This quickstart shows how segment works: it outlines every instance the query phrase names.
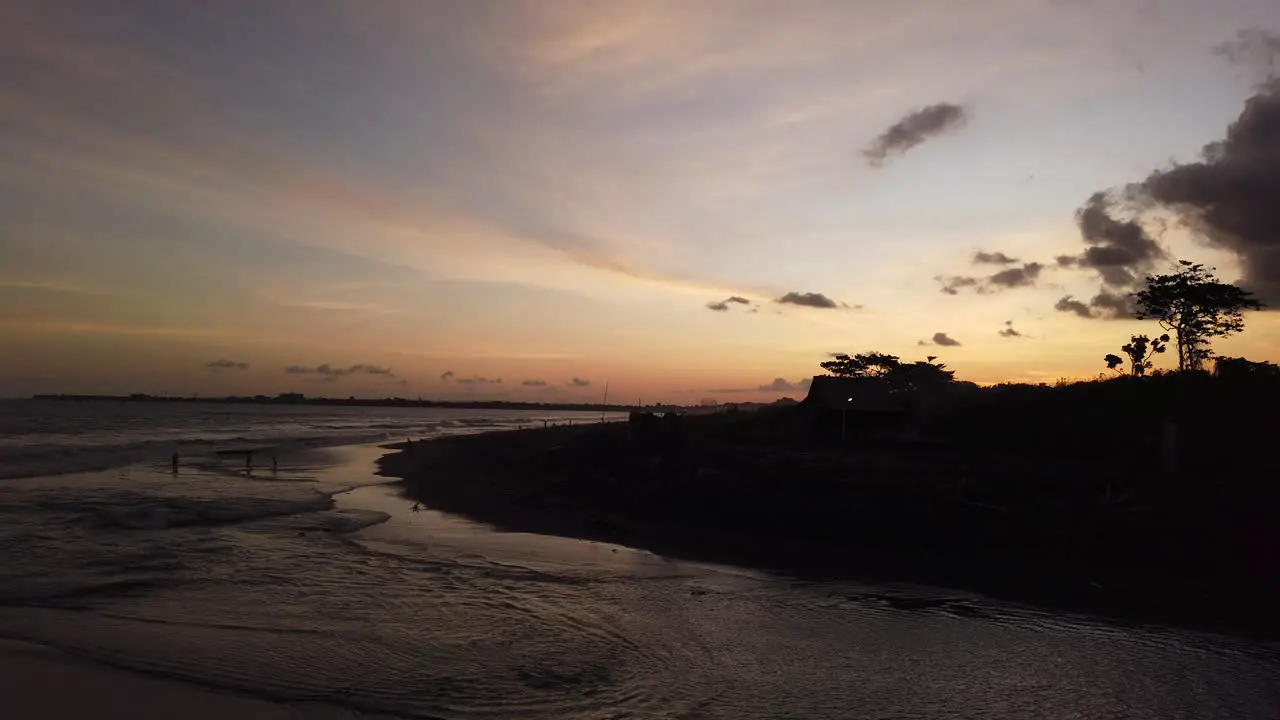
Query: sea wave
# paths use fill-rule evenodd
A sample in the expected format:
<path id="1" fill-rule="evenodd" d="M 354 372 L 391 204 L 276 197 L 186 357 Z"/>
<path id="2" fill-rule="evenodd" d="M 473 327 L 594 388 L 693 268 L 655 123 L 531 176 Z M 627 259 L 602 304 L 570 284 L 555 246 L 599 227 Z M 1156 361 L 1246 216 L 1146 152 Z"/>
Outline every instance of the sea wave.
<path id="1" fill-rule="evenodd" d="M 552 423 L 597 421 L 600 415 L 573 412 L 547 413 L 532 411 L 420 411 L 396 415 L 377 410 L 362 414 L 353 409 L 331 412 L 320 409 L 289 411 L 270 406 L 252 411 L 245 409 L 159 407 L 151 418 L 137 408 L 93 407 L 91 412 L 54 403 L 37 404 L 0 403 L 0 479 L 66 474 L 143 464 L 166 465 L 175 451 L 185 460 L 215 457 L 221 451 L 254 448 L 280 454 L 306 449 L 512 429 Z"/>

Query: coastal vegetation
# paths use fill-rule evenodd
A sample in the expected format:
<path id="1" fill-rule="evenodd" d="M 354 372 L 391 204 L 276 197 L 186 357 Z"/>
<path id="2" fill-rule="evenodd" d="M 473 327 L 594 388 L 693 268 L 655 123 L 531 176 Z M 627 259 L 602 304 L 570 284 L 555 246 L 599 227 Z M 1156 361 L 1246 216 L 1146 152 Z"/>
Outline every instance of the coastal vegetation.
<path id="1" fill-rule="evenodd" d="M 615 541 L 670 554 L 777 568 L 788 572 L 922 581 L 1139 617 L 1213 624 L 1227 621 L 1280 632 L 1274 613 L 1280 585 L 1267 564 L 1280 553 L 1280 532 L 1273 519 L 1280 502 L 1272 445 L 1280 433 L 1280 369 L 1273 364 L 1218 357 L 1213 373 L 1205 370 L 1211 339 L 1244 329 L 1240 310 L 1261 307 L 1242 290 L 1219 284 L 1202 267 L 1184 265 L 1176 276 L 1152 278 L 1135 299 L 1140 313 L 1162 323 L 1177 338 L 1134 336 L 1124 348 L 1128 372 L 1054 385 L 1003 384 L 982 388 L 960 381 L 934 357 L 910 362 L 879 352 L 835 355 L 820 365 L 830 376 L 882 383 L 909 414 L 914 432 L 908 437 L 878 415 L 849 435 L 820 432 L 824 415 L 851 411 L 825 406 L 816 393 L 797 405 L 701 416 L 633 416 L 631 423 L 504 433 L 413 444 L 384 460 L 383 473 L 407 479 L 404 492 L 414 500 L 514 529 Z M 1179 370 L 1158 371 L 1151 364 L 1170 341 L 1179 351 Z M 1105 362 L 1116 370 L 1125 362 L 1111 354 Z"/>

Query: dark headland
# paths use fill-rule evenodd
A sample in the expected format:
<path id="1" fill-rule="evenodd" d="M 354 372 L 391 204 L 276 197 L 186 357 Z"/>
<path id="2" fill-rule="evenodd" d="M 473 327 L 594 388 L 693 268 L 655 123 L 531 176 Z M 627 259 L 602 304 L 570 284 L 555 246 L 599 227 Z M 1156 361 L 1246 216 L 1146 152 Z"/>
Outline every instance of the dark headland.
<path id="1" fill-rule="evenodd" d="M 1280 638 L 1280 582 L 1273 566 L 1280 553 L 1280 476 L 1274 465 L 1280 380 L 1173 373 L 1049 386 L 965 387 L 917 418 L 908 434 L 867 413 L 834 414 L 813 396 L 797 406 L 674 418 L 634 416 L 632 422 L 504 432 L 395 445 L 380 464 L 383 475 L 401 478 L 407 498 L 506 529 L 616 542 L 676 557 L 780 570 L 801 577 L 913 582 L 975 591 L 995 597 L 1139 622 L 1174 624 Z"/>

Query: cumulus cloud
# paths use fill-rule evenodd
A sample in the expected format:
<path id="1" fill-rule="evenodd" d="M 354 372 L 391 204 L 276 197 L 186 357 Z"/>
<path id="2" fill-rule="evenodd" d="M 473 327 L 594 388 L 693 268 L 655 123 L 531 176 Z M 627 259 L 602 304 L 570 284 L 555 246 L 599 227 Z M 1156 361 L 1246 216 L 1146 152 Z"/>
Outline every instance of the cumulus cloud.
<path id="1" fill-rule="evenodd" d="M 227 370 L 244 371 L 249 369 L 249 364 L 245 362 L 241 362 L 224 359 L 219 359 L 207 363 L 205 367 L 212 370 Z"/>
<path id="2" fill-rule="evenodd" d="M 767 384 L 759 386 L 756 390 L 767 392 L 788 392 L 807 391 L 812 381 L 810 377 L 794 382 L 790 382 L 781 377 L 777 377 L 771 382 Z"/>
<path id="3" fill-rule="evenodd" d="M 370 364 L 357 364 L 345 367 L 339 367 L 326 363 L 314 367 L 297 365 L 291 365 L 285 368 L 284 372 L 291 374 L 315 375 L 325 379 L 336 379 L 346 376 L 360 374 L 392 378 L 396 378 L 391 368 Z"/>
<path id="4" fill-rule="evenodd" d="M 861 309 L 860 305 L 850 305 L 846 303 L 834 300 L 821 293 L 791 291 L 775 299 L 774 303 L 821 309 Z"/>
<path id="5" fill-rule="evenodd" d="M 1011 338 L 1028 337 L 1013 327 L 1013 320 L 1009 320 L 1004 323 L 1005 327 L 999 330 L 999 335 L 1002 337 Z"/>
<path id="6" fill-rule="evenodd" d="M 1271 306 L 1280 303 L 1280 186 L 1280 82 L 1274 77 L 1246 102 L 1239 116 L 1229 125 L 1222 140 L 1205 145 L 1199 161 L 1156 171 L 1129 190 L 1131 196 L 1172 213 L 1179 223 L 1215 247 L 1232 253 L 1239 259 L 1243 275 L 1239 283 Z M 1280 38 L 1262 33 L 1252 40 L 1253 45 L 1266 44 L 1268 53 L 1280 52 Z"/>
<path id="7" fill-rule="evenodd" d="M 1084 206 L 1077 211 L 1076 218 L 1083 240 L 1089 247 L 1079 255 L 1066 255 L 1057 257 L 1057 265 L 1066 268 L 1082 268 L 1095 270 L 1105 286 L 1114 289 L 1133 289 L 1144 275 L 1155 270 L 1159 262 L 1168 259 L 1168 254 L 1137 220 L 1115 218 L 1115 200 L 1103 191 L 1091 196 Z"/>
<path id="8" fill-rule="evenodd" d="M 749 299 L 739 296 L 731 296 L 723 300 L 708 302 L 706 305 L 707 308 L 717 312 L 729 311 L 730 304 L 736 304 L 749 305 L 751 301 Z"/>
<path id="9" fill-rule="evenodd" d="M 1034 286 L 1045 268 L 1041 262 L 1027 262 L 1018 267 L 1010 267 L 985 276 L 965 276 L 935 277 L 941 284 L 941 292 L 951 295 L 957 295 L 961 290 L 970 289 L 980 294 L 989 294 L 1015 288 Z M 975 258 L 975 263 L 982 262 Z"/>
<path id="10" fill-rule="evenodd" d="M 933 334 L 930 340 L 926 341 L 922 340 L 917 343 L 921 346 L 933 346 L 954 347 L 961 346 L 960 342 L 950 337 L 946 333 L 938 332 Z"/>
<path id="11" fill-rule="evenodd" d="M 869 164 L 878 168 L 890 155 L 899 155 L 931 139 L 950 131 L 960 128 L 967 120 L 967 113 L 962 106 L 950 103 L 937 103 L 914 111 L 904 116 L 879 135 L 875 140 L 863 153 Z"/>
<path id="12" fill-rule="evenodd" d="M 447 382 L 453 379 L 456 375 L 456 373 L 450 370 L 442 373 L 438 378 L 442 381 Z"/>
<path id="13" fill-rule="evenodd" d="M 1143 276 L 1157 271 L 1170 256 L 1139 224 L 1144 214 L 1154 212 L 1171 218 L 1211 246 L 1235 254 L 1244 273 L 1238 283 L 1271 305 L 1280 302 L 1280 208 L 1275 199 L 1280 196 L 1280 79 L 1276 74 L 1275 60 L 1280 54 L 1280 36 L 1253 28 L 1212 50 L 1235 64 L 1258 68 L 1262 79 L 1254 94 L 1246 100 L 1238 117 L 1226 128 L 1223 139 L 1204 145 L 1198 161 L 1156 170 L 1139 182 L 1128 184 L 1119 195 L 1138 215 L 1128 219 L 1117 219 L 1112 211 L 1116 203 L 1108 193 L 1096 193 L 1076 215 L 1085 240 L 1090 246 L 1082 255 L 1059 257 L 1059 266 L 1088 268 L 1098 272 L 1103 288 L 1087 303 L 1067 295 L 1055 305 L 1059 310 L 1090 318 L 1130 317 L 1133 309 L 1132 291 L 1137 290 Z"/>
<path id="14" fill-rule="evenodd" d="M 1019 260 L 1009 256 L 1002 252 L 997 251 L 993 252 L 979 251 L 974 254 L 972 262 L 975 264 L 989 264 L 1004 265 L 1017 264 Z"/>
<path id="15" fill-rule="evenodd" d="M 1140 287 L 1146 275 L 1153 273 L 1170 260 L 1169 254 L 1136 218 L 1118 218 L 1118 201 L 1111 193 L 1097 192 L 1076 212 L 1076 221 L 1087 247 L 1081 254 L 1059 256 L 1055 261 L 1059 268 L 1088 270 L 1096 273 L 1101 283 L 1099 291 L 1087 303 L 1070 295 L 1062 297 L 1055 305 L 1055 309 L 1089 319 L 1120 319 L 1132 317 L 1136 308 L 1132 293 Z"/>
<path id="16" fill-rule="evenodd" d="M 591 381 L 587 379 L 575 377 L 566 382 L 566 386 L 567 385 L 574 387 L 587 387 L 591 385 Z"/>

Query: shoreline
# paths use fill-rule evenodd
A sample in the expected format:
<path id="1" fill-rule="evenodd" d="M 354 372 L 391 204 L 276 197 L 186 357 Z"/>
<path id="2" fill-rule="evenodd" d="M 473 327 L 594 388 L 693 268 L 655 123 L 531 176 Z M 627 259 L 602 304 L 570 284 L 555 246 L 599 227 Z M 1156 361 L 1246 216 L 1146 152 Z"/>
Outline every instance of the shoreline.
<path id="1" fill-rule="evenodd" d="M 599 487 L 594 496 L 576 497 L 555 487 L 539 464 L 549 457 L 562 459 L 575 453 L 574 445 L 604 444 L 609 441 L 587 435 L 599 431 L 590 427 L 564 427 L 479 434 L 381 446 L 389 452 L 377 462 L 379 475 L 397 479 L 402 496 L 434 509 L 488 524 L 504 531 L 533 533 L 620 544 L 675 558 L 765 570 L 804 580 L 845 580 L 922 585 L 975 593 L 1050 610 L 1091 615 L 1117 624 L 1173 626 L 1267 640 L 1280 639 L 1280 623 L 1273 614 L 1272 592 L 1250 597 L 1241 587 L 1223 585 L 1222 578 L 1194 573 L 1160 573 L 1125 564 L 1042 562 L 1032 555 L 931 547 L 899 548 L 890 543 L 825 541 L 779 533 L 762 534 L 733 529 L 715 521 L 715 506 L 704 508 L 706 523 L 681 522 L 655 515 L 610 510 L 606 493 L 628 494 L 627 483 L 592 469 Z M 659 470 L 646 470 L 643 475 L 660 476 Z M 623 423 L 614 432 L 628 431 Z"/>

